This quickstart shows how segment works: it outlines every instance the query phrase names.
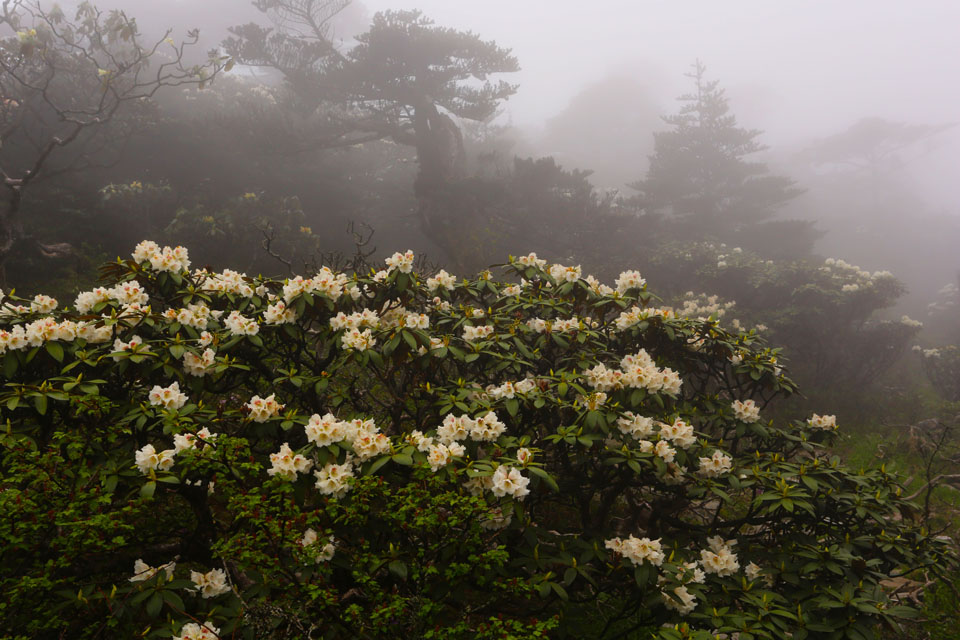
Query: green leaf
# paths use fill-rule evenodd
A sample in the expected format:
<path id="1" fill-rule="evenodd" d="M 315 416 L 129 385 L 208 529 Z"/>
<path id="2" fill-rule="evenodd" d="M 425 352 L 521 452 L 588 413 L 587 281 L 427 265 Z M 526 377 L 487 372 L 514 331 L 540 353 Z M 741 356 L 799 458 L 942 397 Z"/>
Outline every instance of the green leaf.
<path id="1" fill-rule="evenodd" d="M 156 482 L 152 481 L 148 481 L 141 487 L 140 494 L 143 497 L 148 498 L 152 498 L 155 492 L 156 488 Z"/>
<path id="2" fill-rule="evenodd" d="M 530 473 L 543 479 L 554 492 L 559 492 L 559 488 L 556 482 L 548 472 L 541 468 L 532 466 L 527 468 Z"/>
<path id="3" fill-rule="evenodd" d="M 406 564 L 400 560 L 394 560 L 389 563 L 388 568 L 390 572 L 398 576 L 403 580 L 407 580 L 408 570 Z"/>
<path id="4" fill-rule="evenodd" d="M 164 601 L 168 603 L 172 607 L 180 611 L 184 611 L 186 609 L 183 601 L 177 593 L 169 589 L 165 589 L 161 592 Z"/>
<path id="5" fill-rule="evenodd" d="M 34 397 L 34 401 L 33 402 L 37 412 L 41 415 L 45 415 L 47 410 L 48 401 L 46 395 L 41 394 Z"/>
<path id="6" fill-rule="evenodd" d="M 64 355 L 64 350 L 62 346 L 59 342 L 51 341 L 45 342 L 45 347 L 48 353 L 58 362 L 62 362 Z"/>
<path id="7" fill-rule="evenodd" d="M 376 460 L 370 465 L 366 471 L 366 475 L 373 474 L 381 468 L 388 462 L 392 459 L 388 456 L 382 456 Z"/>
<path id="8" fill-rule="evenodd" d="M 15 375 L 19 364 L 16 353 L 8 352 L 5 357 L 3 363 L 3 374 L 5 378 L 10 379 Z"/>
<path id="9" fill-rule="evenodd" d="M 154 592 L 147 602 L 145 609 L 147 614 L 151 617 L 156 617 L 159 613 L 163 604 L 163 598 L 161 592 Z"/>
<path id="10" fill-rule="evenodd" d="M 403 453 L 399 453 L 392 456 L 389 458 L 398 464 L 406 466 L 409 466 L 413 464 L 413 460 L 411 456 Z"/>

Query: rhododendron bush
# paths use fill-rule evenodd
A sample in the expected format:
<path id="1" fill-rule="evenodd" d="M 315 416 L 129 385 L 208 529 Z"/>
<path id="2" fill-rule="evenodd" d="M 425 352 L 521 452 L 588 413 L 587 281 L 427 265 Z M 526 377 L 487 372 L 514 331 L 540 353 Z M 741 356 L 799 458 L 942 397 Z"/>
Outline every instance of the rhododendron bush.
<path id="1" fill-rule="evenodd" d="M 377 273 L 342 274 L 327 270 L 282 281 L 195 269 L 187 250 L 143 242 L 129 258 L 103 268 L 104 283 L 66 304 L 45 296 L 4 298 L 0 333 L 5 431 L 0 439 L 3 629 L 24 637 L 323 638 L 625 637 L 860 638 L 909 611 L 884 595 L 881 580 L 940 562 L 942 547 L 916 525 L 896 479 L 881 468 L 854 472 L 826 453 L 838 426 L 832 416 L 806 416 L 790 424 L 774 424 L 767 415 L 771 401 L 796 389 L 755 331 L 727 331 L 714 319 L 691 319 L 661 305 L 638 272 L 626 272 L 608 287 L 575 267 L 547 264 L 532 254 L 470 279 L 413 272 L 413 253 L 396 253 Z"/>

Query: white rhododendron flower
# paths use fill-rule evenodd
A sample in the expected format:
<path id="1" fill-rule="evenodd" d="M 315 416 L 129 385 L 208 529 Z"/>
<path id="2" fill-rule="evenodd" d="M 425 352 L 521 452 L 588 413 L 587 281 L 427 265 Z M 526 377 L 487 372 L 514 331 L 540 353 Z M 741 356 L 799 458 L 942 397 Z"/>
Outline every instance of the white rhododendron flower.
<path id="1" fill-rule="evenodd" d="M 677 451 L 667 443 L 669 442 L 665 440 L 658 440 L 653 449 L 655 454 L 667 463 L 673 462 Z"/>
<path id="2" fill-rule="evenodd" d="M 501 422 L 495 412 L 491 411 L 483 416 L 474 419 L 470 429 L 470 438 L 476 441 L 494 441 L 504 432 L 506 428 L 505 424 Z"/>
<path id="3" fill-rule="evenodd" d="M 203 427 L 195 433 L 182 433 L 174 436 L 174 454 L 178 454 L 187 449 L 195 449 L 202 451 L 208 447 L 213 445 L 218 435 L 210 432 L 207 427 Z"/>
<path id="4" fill-rule="evenodd" d="M 435 276 L 427 279 L 426 283 L 428 291 L 432 293 L 436 291 L 436 289 L 441 288 L 452 290 L 456 284 L 456 277 L 441 269 Z"/>
<path id="5" fill-rule="evenodd" d="M 402 273 L 411 273 L 415 256 L 413 252 L 408 250 L 403 253 L 396 252 L 391 257 L 386 259 L 385 262 L 390 269 L 396 269 Z"/>
<path id="6" fill-rule="evenodd" d="M 346 435 L 346 431 L 342 423 L 330 412 L 321 417 L 319 414 L 313 414 L 305 426 L 305 430 L 308 441 L 320 446 L 328 446 L 339 442 L 345 439 Z"/>
<path id="7" fill-rule="evenodd" d="M 706 572 L 715 574 L 722 577 L 731 575 L 737 571 L 740 567 L 736 554 L 732 551 L 732 545 L 737 544 L 735 540 L 725 541 L 718 536 L 708 538 L 709 549 L 700 550 L 701 563 Z"/>
<path id="8" fill-rule="evenodd" d="M 472 342 L 476 340 L 486 338 L 493 334 L 494 327 L 487 325 L 480 325 L 478 326 L 465 326 L 463 329 L 463 339 L 468 342 Z"/>
<path id="9" fill-rule="evenodd" d="M 135 261 L 139 263 L 149 262 L 152 268 L 157 271 L 180 272 L 188 270 L 190 265 L 187 249 L 181 246 L 173 248 L 166 246 L 161 248 L 157 243 L 150 241 L 143 241 L 137 245 L 132 255 Z"/>
<path id="10" fill-rule="evenodd" d="M 654 433 L 653 426 L 655 421 L 651 418 L 637 415 L 627 410 L 622 417 L 618 418 L 617 425 L 620 431 L 625 434 L 630 435 L 634 438 L 639 440 L 648 438 Z"/>
<path id="11" fill-rule="evenodd" d="M 305 547 L 309 546 L 313 544 L 317 541 L 318 537 L 316 532 L 313 528 L 308 528 L 305 532 L 300 542 L 301 545 Z"/>
<path id="12" fill-rule="evenodd" d="M 735 415 L 738 420 L 747 423 L 753 423 L 759 421 L 760 417 L 760 409 L 752 398 L 742 402 L 738 400 L 733 401 L 732 406 Z"/>
<path id="13" fill-rule="evenodd" d="M 194 590 L 199 592 L 204 599 L 212 598 L 228 592 L 231 590 L 227 582 L 227 577 L 225 573 L 222 569 L 214 569 L 208 572 L 203 573 L 196 571 L 191 571 L 191 579 L 195 585 Z"/>
<path id="14" fill-rule="evenodd" d="M 180 635 L 173 636 L 172 640 L 219 640 L 221 636 L 219 634 L 221 630 L 217 627 L 213 626 L 212 622 L 206 621 L 203 625 L 193 622 L 185 623 L 180 631 Z"/>
<path id="15" fill-rule="evenodd" d="M 149 401 L 151 405 L 158 406 L 162 406 L 168 409 L 178 409 L 182 408 L 189 398 L 179 390 L 179 382 L 174 382 L 167 387 L 162 387 L 155 385 L 149 393 Z"/>
<path id="16" fill-rule="evenodd" d="M 268 307 L 264 313 L 264 321 L 268 324 L 275 325 L 279 324 L 292 323 L 296 322 L 296 313 L 294 309 L 288 308 L 283 301 L 278 301 Z"/>
<path id="17" fill-rule="evenodd" d="M 633 288 L 641 288 L 646 284 L 646 280 L 642 278 L 639 272 L 634 270 L 629 270 L 621 273 L 615 282 L 617 292 L 622 294 Z"/>
<path id="18" fill-rule="evenodd" d="M 202 377 L 210 373 L 215 362 L 215 353 L 212 349 L 206 348 L 199 357 L 192 352 L 188 351 L 184 352 L 183 359 L 184 371 L 190 375 L 198 377 Z"/>
<path id="19" fill-rule="evenodd" d="M 673 589 L 672 592 L 662 591 L 661 594 L 664 600 L 664 604 L 667 608 L 675 610 L 682 615 L 690 613 L 696 608 L 697 604 L 696 597 L 690 593 L 686 586 L 681 585 Z"/>
<path id="20" fill-rule="evenodd" d="M 279 451 L 270 454 L 270 459 L 272 467 L 266 472 L 270 475 L 274 475 L 290 481 L 295 481 L 298 473 L 306 473 L 312 467 L 313 463 L 302 455 L 294 453 L 287 443 L 283 443 Z"/>
<path id="21" fill-rule="evenodd" d="M 244 316 L 238 311 L 232 311 L 224 322 L 224 324 L 229 330 L 232 335 L 256 335 L 259 331 L 259 326 L 256 320 Z"/>
<path id="22" fill-rule="evenodd" d="M 530 493 L 527 487 L 529 483 L 529 478 L 523 476 L 518 469 L 504 465 L 499 466 L 491 477 L 491 482 L 490 489 L 496 497 L 502 497 L 508 495 L 520 500 Z"/>
<path id="23" fill-rule="evenodd" d="M 134 564 L 134 575 L 128 579 L 131 582 L 145 581 L 151 578 L 161 570 L 165 571 L 167 580 L 171 580 L 176 566 L 175 562 L 169 562 L 154 568 L 149 566 L 141 559 L 137 559 Z"/>
<path id="24" fill-rule="evenodd" d="M 813 416 L 807 420 L 807 424 L 814 429 L 829 430 L 837 430 L 836 418 L 835 415 L 823 415 L 813 414 Z"/>
<path id="25" fill-rule="evenodd" d="M 534 455 L 529 449 L 525 447 L 517 448 L 516 456 L 515 456 L 517 460 L 521 465 L 525 466 L 533 461 Z"/>
<path id="26" fill-rule="evenodd" d="M 110 298 L 114 299 L 123 305 L 145 305 L 149 300 L 149 296 L 137 280 L 131 280 L 116 285 L 106 292 Z"/>
<path id="27" fill-rule="evenodd" d="M 687 449 L 697 442 L 693 427 L 680 418 L 676 418 L 673 423 L 669 424 L 660 423 L 660 430 L 659 432 L 661 439 L 670 441 L 673 444 L 683 449 Z"/>
<path id="28" fill-rule="evenodd" d="M 648 538 L 637 538 L 632 535 L 625 540 L 617 537 L 605 541 L 605 547 L 621 555 L 638 566 L 645 561 L 655 566 L 661 566 L 665 558 L 662 548 L 661 539 L 652 540 Z"/>
<path id="29" fill-rule="evenodd" d="M 341 340 L 343 348 L 356 350 L 361 352 L 376 346 L 376 339 L 373 337 L 370 329 L 360 330 L 355 328 L 349 330 L 342 336 Z"/>
<path id="30" fill-rule="evenodd" d="M 558 264 L 554 264 L 550 266 L 549 271 L 550 276 L 555 280 L 559 282 L 574 282 L 580 279 L 582 273 L 580 265 L 574 266 L 566 266 Z"/>
<path id="31" fill-rule="evenodd" d="M 437 437 L 440 442 L 448 445 L 455 441 L 466 440 L 469 436 L 475 425 L 475 423 L 471 417 L 464 415 L 458 417 L 448 413 L 441 426 L 437 428 Z"/>
<path id="32" fill-rule="evenodd" d="M 157 452 L 152 444 L 147 444 L 135 453 L 135 463 L 141 473 L 148 476 L 150 470 L 168 470 L 173 466 L 176 450 L 172 449 Z"/>
<path id="33" fill-rule="evenodd" d="M 49 296 L 41 294 L 37 294 L 33 299 L 30 305 L 31 312 L 40 313 L 50 313 L 56 309 L 58 305 L 57 300 Z"/>
<path id="34" fill-rule="evenodd" d="M 748 579 L 752 581 L 756 580 L 762 573 L 762 568 L 758 565 L 753 562 L 751 562 L 745 567 L 744 572 Z"/>
<path id="35" fill-rule="evenodd" d="M 441 468 L 445 466 L 451 461 L 452 456 L 450 449 L 446 446 L 442 444 L 433 444 L 428 446 L 427 453 L 427 461 L 430 466 L 431 471 L 436 472 Z"/>
<path id="36" fill-rule="evenodd" d="M 275 394 L 271 394 L 265 398 L 255 395 L 243 406 L 249 410 L 250 419 L 255 422 L 262 423 L 278 415 L 283 409 L 285 405 L 279 404 L 275 399 Z"/>
<path id="37" fill-rule="evenodd" d="M 349 479 L 354 477 L 353 468 L 349 461 L 342 464 L 328 463 L 321 469 L 313 472 L 316 479 L 315 487 L 323 494 L 338 497 L 342 496 L 350 489 Z"/>
<path id="38" fill-rule="evenodd" d="M 376 426 L 373 420 L 361 420 L 357 419 L 348 424 L 347 440 L 351 440 L 351 446 L 358 459 L 364 461 L 373 457 L 389 452 L 391 445 L 389 438 Z"/>
<path id="39" fill-rule="evenodd" d="M 529 255 L 517 258 L 516 262 L 524 266 L 530 267 L 534 267 L 542 269 L 546 266 L 547 262 L 543 259 L 539 259 L 536 254 L 531 252 Z"/>
<path id="40" fill-rule="evenodd" d="M 711 457 L 700 457 L 699 460 L 700 465 L 698 473 L 704 477 L 713 478 L 724 474 L 730 472 L 732 465 L 732 457 L 718 450 L 713 453 Z"/>
<path id="41" fill-rule="evenodd" d="M 314 552 L 314 556 L 317 563 L 331 560 L 334 557 L 336 549 L 335 544 L 335 538 L 331 535 L 326 543 Z M 315 530 L 308 528 L 300 542 L 304 548 L 312 547 L 317 543 L 318 537 Z"/>
<path id="42" fill-rule="evenodd" d="M 116 338 L 113 345 L 113 352 L 125 352 L 129 351 L 135 353 L 141 353 L 150 352 L 150 348 L 149 345 L 144 344 L 142 338 L 136 335 L 133 335 L 128 342 L 123 342 L 120 338 Z M 117 361 L 123 359 L 123 356 L 112 356 L 112 360 Z"/>
<path id="43" fill-rule="evenodd" d="M 156 242 L 145 240 L 136 245 L 136 246 L 132 256 L 136 262 L 141 263 L 149 261 L 150 256 L 161 251 L 160 247 Z"/>

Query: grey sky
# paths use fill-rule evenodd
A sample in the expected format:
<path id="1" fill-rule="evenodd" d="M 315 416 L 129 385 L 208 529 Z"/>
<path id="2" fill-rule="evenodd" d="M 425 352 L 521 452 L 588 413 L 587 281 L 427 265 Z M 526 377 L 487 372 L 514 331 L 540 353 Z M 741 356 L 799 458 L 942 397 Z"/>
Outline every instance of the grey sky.
<path id="1" fill-rule="evenodd" d="M 659 71 L 671 95 L 683 89 L 683 74 L 696 56 L 705 61 L 712 76 L 725 85 L 742 120 L 768 131 L 772 143 L 832 132 L 833 123 L 848 122 L 868 114 L 903 120 L 940 121 L 960 117 L 960 92 L 955 81 L 960 75 L 960 3 L 955 0 L 693 0 L 671 1 L 635 0 L 596 0 L 589 2 L 566 0 L 365 0 L 370 13 L 389 8 L 419 8 L 441 25 L 471 30 L 514 50 L 524 70 L 514 78 L 522 87 L 506 106 L 517 125 L 534 126 L 561 109 L 577 90 L 608 72 L 636 62 Z"/>

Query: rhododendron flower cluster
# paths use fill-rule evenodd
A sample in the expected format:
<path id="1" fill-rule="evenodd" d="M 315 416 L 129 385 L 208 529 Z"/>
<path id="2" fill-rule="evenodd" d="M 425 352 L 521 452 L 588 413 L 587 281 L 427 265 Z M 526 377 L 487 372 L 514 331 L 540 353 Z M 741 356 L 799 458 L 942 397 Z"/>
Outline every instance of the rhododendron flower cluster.
<path id="1" fill-rule="evenodd" d="M 316 479 L 315 487 L 323 494 L 337 497 L 341 497 L 350 489 L 349 480 L 354 477 L 353 468 L 349 461 L 342 464 L 333 463 L 329 463 L 313 473 Z"/>
<path id="2" fill-rule="evenodd" d="M 288 443 L 284 443 L 278 452 L 269 454 L 272 467 L 267 471 L 269 475 L 274 475 L 291 481 L 296 480 L 298 473 L 307 473 L 314 463 L 302 455 L 293 453 Z"/>
<path id="3" fill-rule="evenodd" d="M 219 628 L 213 625 L 209 620 L 202 624 L 194 622 L 187 622 L 180 630 L 180 635 L 174 635 L 172 640 L 219 640 L 221 637 Z"/>
<path id="4" fill-rule="evenodd" d="M 260 329 L 259 325 L 255 319 L 246 317 L 238 311 L 231 311 L 224 323 L 232 335 L 244 336 L 247 335 L 256 335 Z"/>
<path id="5" fill-rule="evenodd" d="M 156 384 L 149 393 L 149 401 L 151 405 L 177 410 L 183 407 L 189 398 L 180 391 L 179 382 L 174 382 L 166 387 L 162 387 Z"/>
<path id="6" fill-rule="evenodd" d="M 721 577 L 731 575 L 737 571 L 740 567 L 736 554 L 732 551 L 732 546 L 736 544 L 736 540 L 731 540 L 725 541 L 717 535 L 708 539 L 709 549 L 704 549 L 700 551 L 701 562 L 706 572 L 715 574 Z"/>
<path id="7" fill-rule="evenodd" d="M 215 361 L 216 354 L 213 349 L 207 348 L 198 356 L 192 352 L 188 351 L 183 354 L 183 366 L 186 373 L 193 376 L 202 377 L 210 373 Z"/>
<path id="8" fill-rule="evenodd" d="M 465 326 L 463 330 L 463 339 L 470 342 L 487 338 L 493 335 L 494 327 L 487 325 L 479 325 L 477 326 Z"/>
<path id="9" fill-rule="evenodd" d="M 176 562 L 170 562 L 156 567 L 152 567 L 147 564 L 141 559 L 137 559 L 134 564 L 133 576 L 128 579 L 131 582 L 137 582 L 149 580 L 159 571 L 164 570 L 167 580 L 171 580 L 176 566 Z"/>
<path id="10" fill-rule="evenodd" d="M 760 417 L 760 409 L 752 398 L 745 401 L 735 400 L 731 405 L 737 419 L 746 423 L 753 423 L 759 421 Z"/>
<path id="11" fill-rule="evenodd" d="M 668 367 L 658 368 L 652 357 L 642 349 L 634 355 L 625 356 L 620 363 L 620 369 L 609 369 L 602 363 L 584 371 L 584 376 L 588 384 L 597 390 L 607 392 L 627 388 L 641 389 L 673 396 L 679 394 L 682 384 L 682 380 L 678 373 Z"/>
<path id="12" fill-rule="evenodd" d="M 139 263 L 149 262 L 153 270 L 178 273 L 189 269 L 190 263 L 187 249 L 181 246 L 173 248 L 168 246 L 160 247 L 157 243 L 150 241 L 143 241 L 137 245 L 132 255 L 135 261 Z"/>
<path id="13" fill-rule="evenodd" d="M 732 468 L 732 458 L 721 451 L 717 450 L 709 457 L 700 457 L 699 460 L 700 465 L 698 471 L 699 474 L 705 477 L 714 478 L 729 472 Z"/>
<path id="14" fill-rule="evenodd" d="M 152 470 L 168 470 L 173 466 L 176 450 L 170 449 L 157 452 L 152 444 L 147 444 L 136 452 L 135 457 L 135 463 L 142 474 L 146 475 Z"/>
<path id="15" fill-rule="evenodd" d="M 836 416 L 832 415 L 824 415 L 812 414 L 814 415 L 807 420 L 807 424 L 814 429 L 827 430 L 837 430 Z"/>
<path id="16" fill-rule="evenodd" d="M 389 268 L 391 270 L 395 269 L 402 273 L 411 273 L 413 268 L 413 264 L 415 256 L 413 252 L 408 250 L 403 253 L 398 252 L 394 253 L 391 257 L 386 259 L 385 262 Z"/>
<path id="17" fill-rule="evenodd" d="M 523 476 L 518 469 L 505 465 L 501 465 L 496 470 L 492 476 L 490 482 L 490 489 L 496 497 L 502 497 L 508 495 L 514 498 L 521 500 L 529 494 L 529 478 Z"/>
<path id="18" fill-rule="evenodd" d="M 629 270 L 621 273 L 615 282 L 616 286 L 616 291 L 621 294 L 635 288 L 641 288 L 646 284 L 646 280 L 642 278 L 639 272 L 634 270 Z"/>
<path id="19" fill-rule="evenodd" d="M 196 571 L 191 571 L 190 577 L 195 586 L 194 590 L 198 591 L 202 597 L 206 599 L 216 597 L 223 594 L 228 593 L 231 589 L 227 581 L 227 577 L 225 573 L 222 569 L 214 569 L 204 573 Z"/>
<path id="20" fill-rule="evenodd" d="M 436 275 L 427 279 L 426 283 L 428 291 L 432 293 L 436 291 L 439 288 L 451 290 L 456 286 L 456 277 L 441 269 Z"/>
<path id="21" fill-rule="evenodd" d="M 300 542 L 301 546 L 305 548 L 315 549 L 314 554 L 314 558 L 316 562 L 325 562 L 331 560 L 334 556 L 336 551 L 335 540 L 334 536 L 329 536 L 328 541 L 321 545 L 317 544 L 318 538 L 316 531 L 312 528 L 308 528 Z"/>
<path id="22" fill-rule="evenodd" d="M 218 434 L 211 433 L 207 427 L 203 427 L 195 433 L 182 433 L 174 436 L 174 453 L 177 454 L 187 449 L 195 449 L 199 451 L 203 451 L 209 446 L 214 445 Z"/>
<path id="23" fill-rule="evenodd" d="M 644 561 L 658 567 L 662 565 L 665 559 L 660 539 L 652 540 L 648 538 L 637 538 L 631 535 L 625 541 L 618 537 L 606 540 L 605 547 L 621 555 L 639 567 Z"/>
<path id="24" fill-rule="evenodd" d="M 277 416 L 283 410 L 284 406 L 276 401 L 275 394 L 271 394 L 265 398 L 262 398 L 258 395 L 254 395 L 244 406 L 249 412 L 250 419 L 259 423 L 265 422 Z"/>

